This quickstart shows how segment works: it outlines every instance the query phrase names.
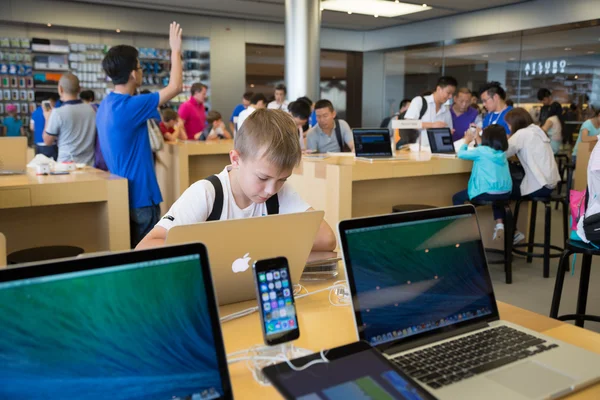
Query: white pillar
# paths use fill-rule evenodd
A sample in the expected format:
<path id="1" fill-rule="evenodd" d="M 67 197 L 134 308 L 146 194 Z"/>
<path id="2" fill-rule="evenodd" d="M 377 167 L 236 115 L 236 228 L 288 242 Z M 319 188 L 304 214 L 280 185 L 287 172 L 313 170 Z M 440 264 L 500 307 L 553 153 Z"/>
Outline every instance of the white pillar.
<path id="1" fill-rule="evenodd" d="M 285 35 L 285 79 L 288 95 L 288 99 L 292 101 L 301 96 L 307 96 L 315 102 L 320 96 L 320 27 L 321 19 L 320 0 L 286 0 Z"/>

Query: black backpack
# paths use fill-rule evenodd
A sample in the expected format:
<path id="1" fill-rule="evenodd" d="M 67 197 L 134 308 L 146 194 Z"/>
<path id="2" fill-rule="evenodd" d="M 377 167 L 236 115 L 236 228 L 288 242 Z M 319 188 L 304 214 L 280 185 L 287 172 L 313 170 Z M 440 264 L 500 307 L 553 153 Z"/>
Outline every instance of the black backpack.
<path id="1" fill-rule="evenodd" d="M 204 179 L 210 182 L 213 186 L 215 190 L 215 199 L 212 210 L 210 214 L 207 219 L 207 221 L 220 221 L 223 208 L 224 200 L 223 188 L 220 179 L 216 175 L 212 175 Z M 269 215 L 274 215 L 279 214 L 279 205 L 278 196 L 279 195 L 275 194 L 266 201 L 267 213 Z"/>
<path id="2" fill-rule="evenodd" d="M 401 146 L 412 143 L 416 143 L 420 133 L 420 130 L 412 129 L 400 129 L 400 139 L 396 145 L 396 149 L 400 149 Z M 419 120 L 421 120 L 428 108 L 427 102 L 424 97 L 425 96 L 421 96 L 422 104 L 419 116 Z M 404 116 L 401 117 L 404 119 Z"/>

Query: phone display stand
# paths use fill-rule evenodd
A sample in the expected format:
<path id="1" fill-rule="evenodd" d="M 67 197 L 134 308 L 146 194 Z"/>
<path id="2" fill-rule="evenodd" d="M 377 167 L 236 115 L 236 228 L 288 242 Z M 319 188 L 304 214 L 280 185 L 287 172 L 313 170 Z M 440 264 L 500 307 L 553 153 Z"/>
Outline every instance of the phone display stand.
<path id="1" fill-rule="evenodd" d="M 264 375 L 261 370 L 265 367 L 308 355 L 312 354 L 313 352 L 306 349 L 299 348 L 290 343 L 286 343 L 274 346 L 264 346 L 254 347 L 249 350 L 248 355 L 250 358 L 248 361 L 248 368 L 252 369 L 253 376 L 258 383 L 264 386 L 270 386 L 271 384 Z"/>

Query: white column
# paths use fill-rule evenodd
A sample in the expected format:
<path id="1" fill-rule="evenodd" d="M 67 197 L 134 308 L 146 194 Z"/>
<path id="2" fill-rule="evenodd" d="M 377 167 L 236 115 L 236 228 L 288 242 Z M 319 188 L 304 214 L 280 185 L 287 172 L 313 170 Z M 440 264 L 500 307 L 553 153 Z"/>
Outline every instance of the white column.
<path id="1" fill-rule="evenodd" d="M 298 97 L 307 96 L 315 102 L 320 96 L 320 27 L 321 19 L 320 0 L 286 0 L 285 35 L 285 79 L 289 100 L 294 100 Z"/>

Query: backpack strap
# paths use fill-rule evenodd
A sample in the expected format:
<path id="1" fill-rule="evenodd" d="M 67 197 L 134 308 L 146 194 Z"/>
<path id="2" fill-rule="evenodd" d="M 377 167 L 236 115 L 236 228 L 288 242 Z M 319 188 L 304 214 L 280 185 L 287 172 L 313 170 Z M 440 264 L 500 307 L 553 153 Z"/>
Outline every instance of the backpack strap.
<path id="1" fill-rule="evenodd" d="M 220 179 L 216 175 L 212 175 L 204 179 L 210 182 L 213 186 L 215 190 L 215 198 L 212 211 L 211 212 L 206 221 L 216 221 L 220 220 L 223 208 L 224 200 L 223 188 Z"/>
<path id="2" fill-rule="evenodd" d="M 267 213 L 269 215 L 278 215 L 279 213 L 279 206 L 278 195 L 276 194 L 272 196 L 266 201 Z"/>
<path id="3" fill-rule="evenodd" d="M 340 148 L 340 151 L 344 152 L 344 143 L 342 138 L 341 129 L 339 122 L 336 117 L 335 121 L 336 127 L 335 125 L 335 130 L 336 138 Z"/>
<path id="4" fill-rule="evenodd" d="M 426 100 L 424 96 L 420 96 L 422 101 L 422 105 L 419 117 L 419 119 L 420 121 L 426 112 L 428 108 L 428 105 Z"/>

